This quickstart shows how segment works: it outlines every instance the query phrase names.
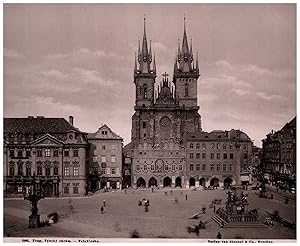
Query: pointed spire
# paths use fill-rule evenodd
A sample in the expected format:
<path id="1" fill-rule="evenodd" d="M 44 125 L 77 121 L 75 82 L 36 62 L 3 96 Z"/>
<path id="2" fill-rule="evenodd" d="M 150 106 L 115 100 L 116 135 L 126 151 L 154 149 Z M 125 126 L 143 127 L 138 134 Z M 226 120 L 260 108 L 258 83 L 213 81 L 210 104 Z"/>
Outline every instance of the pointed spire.
<path id="1" fill-rule="evenodd" d="M 153 66 L 153 73 L 156 74 L 156 66 L 155 55 L 155 51 L 154 53 Z"/>
<path id="2" fill-rule="evenodd" d="M 152 56 L 151 43 L 151 39 L 150 41 L 149 54 L 148 53 L 149 57 L 149 61 L 151 64 L 152 60 Z"/>
<path id="3" fill-rule="evenodd" d="M 144 29 L 142 45 L 140 64 L 140 69 L 139 69 L 141 73 L 150 73 L 150 63 L 151 63 L 148 51 L 147 39 L 146 34 L 146 19 L 144 15 Z"/>
<path id="4" fill-rule="evenodd" d="M 140 39 L 138 42 L 138 61 L 140 64 L 141 59 L 140 48 Z"/>
<path id="5" fill-rule="evenodd" d="M 191 61 L 193 61 L 193 57 L 192 44 L 192 39 L 191 37 L 190 48 L 190 53 Z"/>
<path id="6" fill-rule="evenodd" d="M 200 73 L 199 72 L 199 68 L 198 59 L 198 53 L 197 51 L 196 64 L 196 72 Z"/>
<path id="7" fill-rule="evenodd" d="M 138 73 L 137 72 L 137 66 L 136 53 L 135 54 L 135 59 L 134 70 L 134 74 Z"/>
<path id="8" fill-rule="evenodd" d="M 146 19 L 144 16 L 144 32 L 143 37 L 142 50 L 142 54 L 143 56 L 148 55 L 147 39 L 146 34 Z"/>
<path id="9" fill-rule="evenodd" d="M 186 30 L 186 25 L 185 21 L 186 19 L 184 14 L 184 33 L 183 38 L 182 49 L 182 53 L 185 54 L 183 55 L 188 54 L 189 50 L 188 48 L 188 44 Z"/>

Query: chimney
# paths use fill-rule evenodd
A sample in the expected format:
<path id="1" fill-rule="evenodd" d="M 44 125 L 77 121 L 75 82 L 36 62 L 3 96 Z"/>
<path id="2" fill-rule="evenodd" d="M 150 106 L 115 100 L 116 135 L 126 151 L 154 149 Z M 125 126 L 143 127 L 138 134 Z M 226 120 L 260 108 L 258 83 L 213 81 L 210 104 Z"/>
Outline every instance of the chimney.
<path id="1" fill-rule="evenodd" d="M 69 121 L 70 125 L 72 125 L 73 127 L 74 117 L 73 116 L 69 116 Z"/>

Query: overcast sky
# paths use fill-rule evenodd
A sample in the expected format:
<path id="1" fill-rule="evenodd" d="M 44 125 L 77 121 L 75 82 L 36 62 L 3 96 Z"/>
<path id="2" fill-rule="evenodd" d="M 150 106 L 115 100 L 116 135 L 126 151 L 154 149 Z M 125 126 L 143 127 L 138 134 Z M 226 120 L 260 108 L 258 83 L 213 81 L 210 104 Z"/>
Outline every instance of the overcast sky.
<path id="1" fill-rule="evenodd" d="M 26 117 L 30 115 L 43 115 L 47 117 L 67 117 L 73 114 L 75 126 L 86 132 L 95 132 L 104 122 L 115 132 L 124 138 L 124 145 L 130 141 L 131 127 L 131 117 L 133 113 L 135 90 L 133 81 L 134 55 L 138 47 L 138 40 L 142 38 L 144 13 L 147 19 L 147 36 L 152 42 L 155 51 L 158 74 L 156 82 L 160 82 L 165 71 L 172 75 L 174 59 L 178 41 L 183 35 L 183 17 L 185 13 L 188 38 L 193 40 L 193 50 L 199 52 L 200 77 L 198 81 L 198 102 L 202 119 L 202 127 L 204 131 L 240 129 L 246 132 L 256 145 L 261 146 L 261 141 L 271 129 L 278 130 L 296 115 L 296 4 L 222 4 L 90 4 L 80 5 L 62 4 L 56 5 L 4 4 L 4 117 Z"/>

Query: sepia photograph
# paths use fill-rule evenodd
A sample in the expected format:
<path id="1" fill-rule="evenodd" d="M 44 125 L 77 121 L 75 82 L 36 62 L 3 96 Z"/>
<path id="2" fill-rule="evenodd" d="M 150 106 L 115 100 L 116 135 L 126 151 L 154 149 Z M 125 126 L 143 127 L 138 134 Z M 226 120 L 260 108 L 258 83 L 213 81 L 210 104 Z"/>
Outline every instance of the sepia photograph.
<path id="1" fill-rule="evenodd" d="M 191 242 L 247 243 L 296 242 L 296 45 L 297 3 L 230 3 L 139 3 L 80 3 L 3 3 L 3 242 L 75 243 L 110 242 Z"/>

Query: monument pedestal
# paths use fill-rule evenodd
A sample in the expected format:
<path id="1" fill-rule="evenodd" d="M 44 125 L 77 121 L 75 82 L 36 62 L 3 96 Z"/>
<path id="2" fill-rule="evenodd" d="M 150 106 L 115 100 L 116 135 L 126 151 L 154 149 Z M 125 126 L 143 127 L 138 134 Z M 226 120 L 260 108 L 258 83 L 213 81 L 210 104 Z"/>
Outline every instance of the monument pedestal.
<path id="1" fill-rule="evenodd" d="M 36 214 L 33 214 L 29 216 L 29 228 L 38 228 L 40 225 L 40 215 Z"/>

